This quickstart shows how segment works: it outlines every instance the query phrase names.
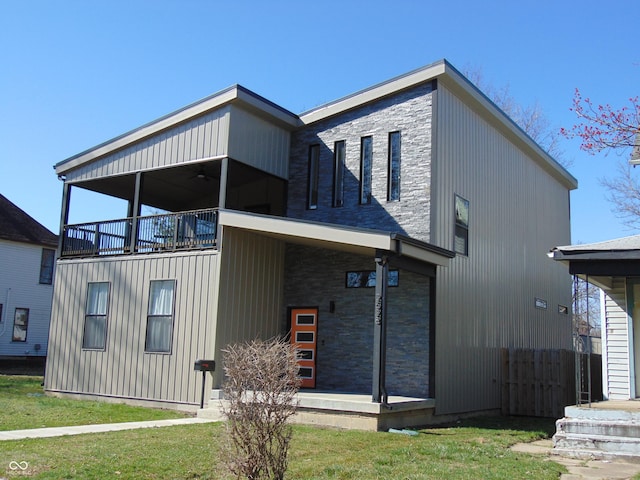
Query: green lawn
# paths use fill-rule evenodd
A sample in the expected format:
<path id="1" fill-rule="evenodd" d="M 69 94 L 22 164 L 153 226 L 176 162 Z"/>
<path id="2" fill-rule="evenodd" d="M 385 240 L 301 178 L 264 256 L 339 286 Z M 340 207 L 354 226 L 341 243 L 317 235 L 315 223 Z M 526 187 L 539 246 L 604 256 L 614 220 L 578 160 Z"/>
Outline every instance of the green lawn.
<path id="1" fill-rule="evenodd" d="M 553 428 L 553 420 L 517 418 L 485 418 L 461 422 L 454 427 L 422 429 L 417 436 L 378 432 L 364 432 L 296 426 L 289 456 L 290 464 L 286 479 L 436 479 L 440 480 L 471 479 L 557 479 L 564 468 L 544 458 L 513 452 L 507 448 L 515 443 L 548 437 Z M 229 479 L 219 461 L 219 449 L 224 431 L 222 423 L 212 423 L 40 439 L 0 441 L 0 478 L 74 479 Z M 172 413 L 146 409 L 134 409 L 118 405 L 55 399 L 34 395 L 41 393 L 40 378 L 0 377 L 0 423 L 3 429 L 67 423 L 102 423 L 106 421 L 129 421 L 153 418 Z M 17 461 L 27 470 L 10 470 Z M 29 414 L 19 413 L 20 404 Z M 22 424 L 18 424 L 14 416 L 20 417 Z M 12 407 L 5 410 L 5 402 Z M 116 411 L 106 411 L 119 406 Z"/>
<path id="2" fill-rule="evenodd" d="M 91 424 L 110 423 L 177 418 L 185 415 L 175 411 L 134 407 L 121 404 L 91 401 L 71 400 L 46 396 L 41 385 L 43 378 L 39 377 L 0 375 L 0 430 L 9 430 Z"/>

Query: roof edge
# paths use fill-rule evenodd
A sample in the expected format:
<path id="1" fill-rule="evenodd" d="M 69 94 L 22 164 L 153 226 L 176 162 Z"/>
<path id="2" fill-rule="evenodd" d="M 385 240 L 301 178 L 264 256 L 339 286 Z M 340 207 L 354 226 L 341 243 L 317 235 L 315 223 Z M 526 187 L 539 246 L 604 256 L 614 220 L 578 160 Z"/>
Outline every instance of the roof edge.
<path id="1" fill-rule="evenodd" d="M 54 165 L 54 169 L 59 176 L 82 164 L 126 147 L 136 142 L 216 109 L 235 102 L 248 106 L 255 111 L 259 111 L 281 123 L 293 129 L 299 126 L 299 119 L 296 115 L 237 83 L 220 91 L 156 119 L 152 121 L 81 152 Z"/>

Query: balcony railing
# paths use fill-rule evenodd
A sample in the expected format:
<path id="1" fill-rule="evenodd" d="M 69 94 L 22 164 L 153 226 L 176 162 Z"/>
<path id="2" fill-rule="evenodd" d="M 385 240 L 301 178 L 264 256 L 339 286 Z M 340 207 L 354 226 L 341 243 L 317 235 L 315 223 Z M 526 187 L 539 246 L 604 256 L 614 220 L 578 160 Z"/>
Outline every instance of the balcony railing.
<path id="1" fill-rule="evenodd" d="M 106 255 L 112 255 L 193 249 L 216 248 L 217 209 L 206 209 L 174 213 L 72 225 L 65 225 L 63 233 L 62 257 Z"/>

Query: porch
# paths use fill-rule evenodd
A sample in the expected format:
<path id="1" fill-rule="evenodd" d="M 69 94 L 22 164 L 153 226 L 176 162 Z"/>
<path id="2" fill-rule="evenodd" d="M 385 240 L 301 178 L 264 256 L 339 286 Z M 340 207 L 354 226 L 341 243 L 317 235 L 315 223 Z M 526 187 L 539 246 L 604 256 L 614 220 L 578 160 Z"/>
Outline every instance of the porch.
<path id="1" fill-rule="evenodd" d="M 640 400 L 611 400 L 586 404 L 569 406 L 565 407 L 565 416 L 556 422 L 556 432 L 553 438 L 554 447 L 552 453 L 558 455 L 579 458 L 591 458 L 606 459 L 621 458 L 629 461 L 640 462 Z"/>
<path id="2" fill-rule="evenodd" d="M 63 226 L 61 242 L 61 257 L 77 257 L 142 253 L 195 249 L 216 248 L 218 208 L 189 211 L 127 218 Z"/>
<path id="3" fill-rule="evenodd" d="M 334 427 L 348 429 L 375 431 L 383 431 L 393 428 L 404 428 L 408 426 L 422 426 L 432 423 L 435 406 L 435 399 L 397 396 L 389 396 L 386 404 L 373 402 L 371 395 L 325 391 L 302 390 L 297 395 L 298 405 L 297 412 L 293 419 L 295 423 Z M 213 390 L 207 406 L 199 410 L 197 415 L 201 418 L 224 419 L 221 408 L 223 401 L 221 390 Z"/>

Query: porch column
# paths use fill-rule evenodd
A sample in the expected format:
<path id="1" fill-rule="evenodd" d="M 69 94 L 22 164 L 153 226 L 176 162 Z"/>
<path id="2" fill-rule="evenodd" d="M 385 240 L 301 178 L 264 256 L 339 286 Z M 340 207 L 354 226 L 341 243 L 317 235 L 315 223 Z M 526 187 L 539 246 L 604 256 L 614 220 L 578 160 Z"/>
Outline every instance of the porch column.
<path id="1" fill-rule="evenodd" d="M 62 254 L 64 246 L 65 232 L 65 227 L 68 223 L 69 213 L 70 200 L 71 196 L 71 184 L 64 182 L 63 187 L 62 201 L 59 234 L 58 248 L 57 257 L 59 258 Z"/>
<path id="2" fill-rule="evenodd" d="M 230 158 L 226 157 L 221 160 L 221 167 L 220 180 L 219 191 L 218 208 L 222 209 L 226 208 L 226 199 L 228 176 L 228 169 L 229 159 Z"/>
<path id="3" fill-rule="evenodd" d="M 383 254 L 377 254 L 375 259 L 376 265 L 375 301 L 374 324 L 373 359 L 372 400 L 376 403 L 386 404 L 388 398 L 385 386 L 386 348 L 387 287 L 388 283 L 388 257 Z"/>
<path id="4" fill-rule="evenodd" d="M 138 218 L 140 214 L 141 205 L 140 204 L 140 197 L 143 181 L 142 172 L 136 172 L 135 183 L 135 188 L 133 201 L 129 201 L 128 210 L 128 217 L 132 218 L 130 232 L 128 232 L 130 244 L 130 252 L 135 252 L 137 244 L 137 240 Z"/>

